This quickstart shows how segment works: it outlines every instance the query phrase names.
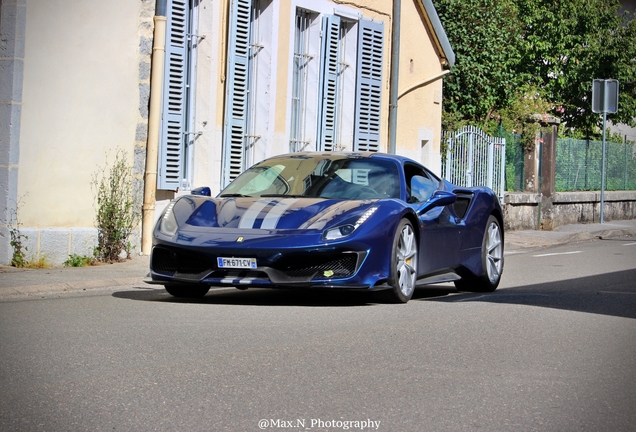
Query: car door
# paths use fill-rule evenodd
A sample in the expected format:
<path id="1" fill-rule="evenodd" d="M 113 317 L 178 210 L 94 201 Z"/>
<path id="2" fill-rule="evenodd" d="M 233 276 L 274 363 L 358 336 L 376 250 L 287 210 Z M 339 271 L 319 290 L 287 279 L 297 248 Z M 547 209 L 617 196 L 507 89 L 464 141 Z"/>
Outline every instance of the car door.
<path id="1" fill-rule="evenodd" d="M 447 205 L 442 207 L 435 207 L 423 214 L 419 215 L 420 242 L 419 246 L 419 271 L 420 275 L 442 272 L 450 269 L 454 269 L 458 261 L 460 244 L 460 234 L 455 215 Z M 434 192 L 440 187 L 441 181 L 431 173 L 419 166 L 413 164 L 405 165 L 405 177 L 407 188 L 407 203 L 416 210 L 429 200 Z"/>

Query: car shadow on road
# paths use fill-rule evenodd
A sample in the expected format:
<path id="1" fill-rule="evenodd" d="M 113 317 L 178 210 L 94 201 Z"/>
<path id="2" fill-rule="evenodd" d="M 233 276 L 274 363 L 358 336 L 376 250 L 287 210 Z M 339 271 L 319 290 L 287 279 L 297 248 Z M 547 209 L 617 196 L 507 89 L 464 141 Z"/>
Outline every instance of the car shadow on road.
<path id="1" fill-rule="evenodd" d="M 442 302 L 483 302 L 524 305 L 622 317 L 636 319 L 636 269 L 552 282 L 501 289 L 491 293 L 482 294 L 464 293 L 460 295 L 427 300 Z"/>
<path id="2" fill-rule="evenodd" d="M 258 289 L 240 290 L 229 288 L 216 289 L 212 288 L 206 296 L 196 299 L 178 298 L 170 296 L 163 288 L 151 287 L 153 288 L 140 287 L 130 290 L 113 292 L 113 297 L 124 299 L 153 302 L 236 305 L 265 306 L 349 307 L 364 306 L 370 306 L 386 304 L 380 292 L 337 290 L 304 290 L 282 289 Z M 457 293 L 454 287 L 431 285 L 417 288 L 411 300 L 423 300 L 447 295 L 451 293 Z"/>

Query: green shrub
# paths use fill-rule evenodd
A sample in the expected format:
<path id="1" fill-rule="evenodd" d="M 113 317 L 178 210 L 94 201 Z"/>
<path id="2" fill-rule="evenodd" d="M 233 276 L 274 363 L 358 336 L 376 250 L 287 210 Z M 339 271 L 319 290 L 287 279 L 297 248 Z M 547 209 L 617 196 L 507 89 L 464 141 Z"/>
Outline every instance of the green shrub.
<path id="1" fill-rule="evenodd" d="M 62 264 L 66 267 L 83 267 L 87 266 L 94 265 L 95 259 L 91 257 L 87 256 L 82 256 L 75 254 L 71 254 L 67 260 Z"/>
<path id="2" fill-rule="evenodd" d="M 122 252 L 126 251 L 126 257 L 130 259 L 130 253 L 133 246 L 130 242 L 130 238 L 139 220 L 139 212 L 134 203 L 132 192 L 132 167 L 126 163 L 126 153 L 120 149 L 117 153 L 113 164 L 109 169 L 108 164 L 93 175 L 92 185 L 95 192 L 97 201 L 96 224 L 98 231 L 98 244 L 94 251 L 95 259 L 110 263 L 120 261 Z"/>

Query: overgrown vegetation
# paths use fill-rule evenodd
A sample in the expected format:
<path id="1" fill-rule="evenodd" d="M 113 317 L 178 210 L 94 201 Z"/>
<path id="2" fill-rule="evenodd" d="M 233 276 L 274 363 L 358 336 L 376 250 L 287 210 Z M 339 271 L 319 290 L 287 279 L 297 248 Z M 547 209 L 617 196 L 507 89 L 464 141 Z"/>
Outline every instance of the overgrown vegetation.
<path id="1" fill-rule="evenodd" d="M 105 167 L 99 169 L 93 176 L 92 186 L 96 195 L 97 206 L 96 211 L 96 224 L 98 231 L 98 244 L 94 251 L 95 259 L 109 263 L 120 261 L 124 252 L 128 260 L 133 246 L 130 240 L 134 229 L 138 223 L 140 215 L 133 198 L 133 189 L 132 166 L 128 165 L 126 152 L 120 149 L 116 153 L 114 163 L 109 167 L 107 162 Z"/>
<path id="2" fill-rule="evenodd" d="M 28 239 L 28 236 L 23 234 L 20 230 L 21 223 L 19 219 L 19 210 L 22 197 L 15 202 L 15 207 L 9 210 L 9 221 L 8 228 L 10 236 L 10 244 L 13 249 L 13 253 L 10 265 L 19 268 L 50 268 L 51 266 L 45 255 L 38 258 L 29 259 L 27 255 L 28 249 L 25 243 Z"/>
<path id="3" fill-rule="evenodd" d="M 20 222 L 18 216 L 21 198 L 16 201 L 14 208 L 9 209 L 9 221 L 8 228 L 10 236 L 10 244 L 13 249 L 13 253 L 10 265 L 19 268 L 27 266 L 28 262 L 26 254 L 28 250 L 27 246 L 23 243 L 29 238 L 20 232 Z"/>
<path id="4" fill-rule="evenodd" d="M 9 230 L 11 241 L 10 239 L 10 244 L 13 249 L 13 253 L 10 265 L 18 268 L 25 267 L 28 263 L 26 256 L 26 253 L 28 249 L 24 244 L 23 246 L 23 241 L 28 240 L 28 237 L 22 234 L 17 226 L 15 227 L 10 227 Z"/>
<path id="5" fill-rule="evenodd" d="M 499 127 L 529 136 L 527 118 L 534 114 L 548 114 L 561 118 L 563 123 L 559 130 L 562 135 L 592 137 L 599 137 L 602 116 L 591 112 L 591 88 L 593 79 L 618 79 L 620 83 L 620 99 L 618 113 L 607 116 L 612 122 L 636 125 L 636 22 L 628 12 L 619 13 L 620 4 L 619 0 L 566 0 L 562 1 L 524 0 L 436 0 L 435 5 L 456 56 L 456 64 L 444 84 L 444 129 L 454 129 L 466 122 L 491 131 Z"/>
<path id="6" fill-rule="evenodd" d="M 71 254 L 68 258 L 63 264 L 66 267 L 82 267 L 94 265 L 96 263 L 95 258 L 87 256 L 83 256 L 75 254 Z"/>

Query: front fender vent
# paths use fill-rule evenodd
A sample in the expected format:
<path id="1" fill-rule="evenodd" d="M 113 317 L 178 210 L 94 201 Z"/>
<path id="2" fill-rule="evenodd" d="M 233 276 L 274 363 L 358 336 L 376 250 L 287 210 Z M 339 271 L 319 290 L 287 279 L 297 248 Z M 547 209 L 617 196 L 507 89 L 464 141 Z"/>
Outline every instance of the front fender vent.
<path id="1" fill-rule="evenodd" d="M 455 192 L 457 196 L 457 200 L 455 202 L 452 206 L 453 210 L 457 216 L 461 219 L 465 217 L 474 196 L 474 194 L 472 193 L 459 192 Z"/>

